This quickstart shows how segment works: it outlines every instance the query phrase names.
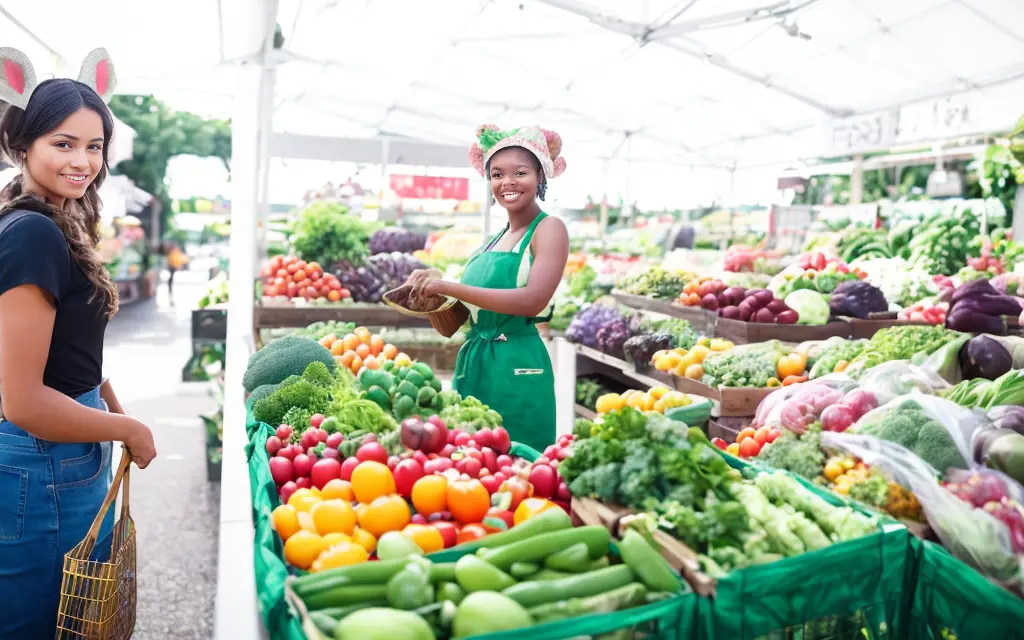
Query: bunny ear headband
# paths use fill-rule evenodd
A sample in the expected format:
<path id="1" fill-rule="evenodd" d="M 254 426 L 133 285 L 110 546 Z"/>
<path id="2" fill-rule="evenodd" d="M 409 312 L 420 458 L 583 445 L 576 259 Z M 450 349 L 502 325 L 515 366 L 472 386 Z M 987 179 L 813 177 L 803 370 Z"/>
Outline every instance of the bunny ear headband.
<path id="1" fill-rule="evenodd" d="M 0 47 L 0 97 L 12 105 L 22 109 L 26 108 L 34 90 L 38 84 L 34 69 L 28 57 L 22 51 L 9 47 Z M 106 103 L 113 97 L 116 84 L 116 76 L 113 64 L 106 50 L 98 47 L 88 55 L 83 63 L 78 80 L 92 88 Z"/>
<path id="2" fill-rule="evenodd" d="M 478 142 L 473 144 L 469 152 L 470 163 L 481 175 L 485 174 L 486 164 L 494 154 L 503 149 L 511 147 L 522 147 L 534 154 L 540 163 L 546 179 L 550 180 L 562 174 L 566 167 L 566 162 L 560 155 L 562 144 L 561 138 L 556 132 L 542 129 L 536 126 L 529 126 L 502 132 L 496 125 L 483 125 L 475 131 Z"/>

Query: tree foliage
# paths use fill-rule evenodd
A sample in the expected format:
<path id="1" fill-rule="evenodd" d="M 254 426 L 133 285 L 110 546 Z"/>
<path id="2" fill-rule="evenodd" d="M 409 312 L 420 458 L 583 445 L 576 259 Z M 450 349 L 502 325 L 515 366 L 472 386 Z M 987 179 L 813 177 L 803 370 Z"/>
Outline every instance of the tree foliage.
<path id="1" fill-rule="evenodd" d="M 151 96 L 119 96 L 111 99 L 110 108 L 117 118 L 135 130 L 136 136 L 133 147 L 133 158 L 119 164 L 114 172 L 128 176 L 138 187 L 162 200 L 165 219 L 170 211 L 169 189 L 166 180 L 167 167 L 171 158 L 178 155 L 190 155 L 219 158 L 230 172 L 231 142 L 231 121 L 206 119 L 192 113 L 174 110 Z"/>

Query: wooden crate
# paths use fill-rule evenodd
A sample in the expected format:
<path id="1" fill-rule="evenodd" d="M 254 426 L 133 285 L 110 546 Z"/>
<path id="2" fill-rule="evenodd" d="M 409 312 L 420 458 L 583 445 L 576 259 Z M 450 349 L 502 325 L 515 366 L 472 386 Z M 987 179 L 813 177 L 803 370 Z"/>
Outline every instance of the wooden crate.
<path id="1" fill-rule="evenodd" d="M 788 325 L 746 322 L 718 317 L 716 324 L 716 336 L 730 341 L 737 345 L 777 340 L 790 343 L 825 340 L 832 337 L 851 338 L 852 328 L 848 322 L 837 319 L 825 325 L 814 326 L 804 325 Z"/>
<path id="2" fill-rule="evenodd" d="M 684 306 L 670 302 L 647 297 L 624 293 L 619 291 L 613 291 L 612 295 L 619 303 L 632 308 L 645 310 L 689 321 L 695 331 L 711 337 L 715 337 L 715 324 L 717 317 L 717 312 L 711 312 L 699 307 Z"/>

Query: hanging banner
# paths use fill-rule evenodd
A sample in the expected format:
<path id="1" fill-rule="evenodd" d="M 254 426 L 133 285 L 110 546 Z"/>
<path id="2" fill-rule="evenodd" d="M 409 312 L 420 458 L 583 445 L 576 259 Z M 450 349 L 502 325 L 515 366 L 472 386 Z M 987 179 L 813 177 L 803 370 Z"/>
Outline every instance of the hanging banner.
<path id="1" fill-rule="evenodd" d="M 440 199 L 469 200 L 469 179 L 448 177 L 428 176 L 390 175 L 390 187 L 395 194 L 404 199 Z"/>

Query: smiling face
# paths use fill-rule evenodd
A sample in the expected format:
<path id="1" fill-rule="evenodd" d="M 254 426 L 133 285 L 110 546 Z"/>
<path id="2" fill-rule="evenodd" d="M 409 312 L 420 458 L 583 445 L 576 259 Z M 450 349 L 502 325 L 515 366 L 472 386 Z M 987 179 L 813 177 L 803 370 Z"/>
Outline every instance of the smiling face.
<path id="1" fill-rule="evenodd" d="M 53 130 L 37 138 L 27 150 L 24 169 L 25 190 L 40 195 L 53 204 L 63 204 L 64 199 L 81 199 L 90 184 L 96 179 L 103 167 L 104 132 L 102 119 L 95 111 L 83 107 L 72 114 Z"/>
<path id="2" fill-rule="evenodd" d="M 538 160 L 532 153 L 520 147 L 509 147 L 494 154 L 489 161 L 489 171 L 492 193 L 497 202 L 511 214 L 524 211 L 531 207 L 537 207 L 536 202 L 537 186 L 543 179 Z"/>

